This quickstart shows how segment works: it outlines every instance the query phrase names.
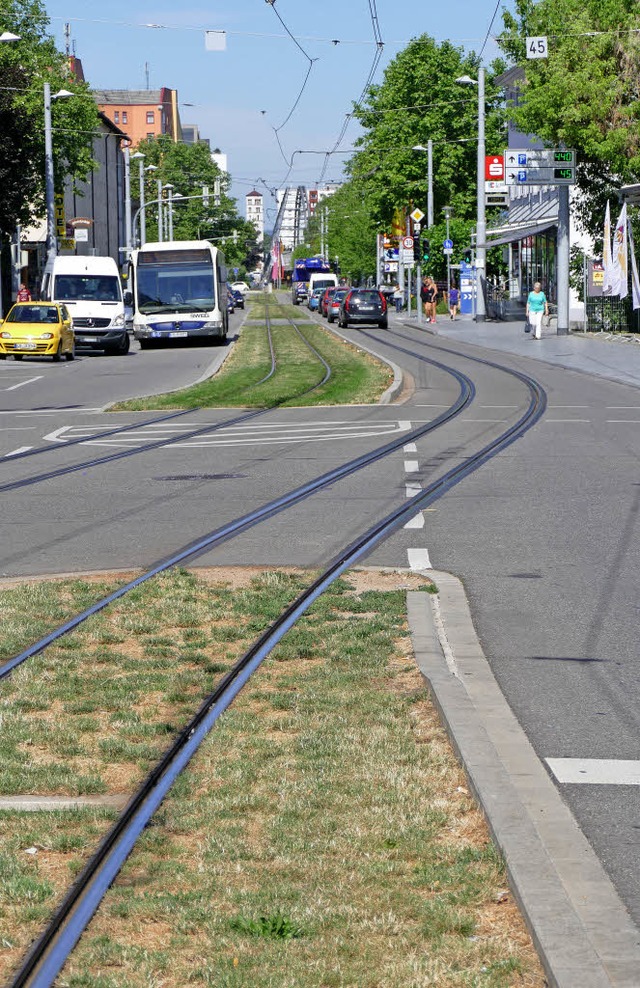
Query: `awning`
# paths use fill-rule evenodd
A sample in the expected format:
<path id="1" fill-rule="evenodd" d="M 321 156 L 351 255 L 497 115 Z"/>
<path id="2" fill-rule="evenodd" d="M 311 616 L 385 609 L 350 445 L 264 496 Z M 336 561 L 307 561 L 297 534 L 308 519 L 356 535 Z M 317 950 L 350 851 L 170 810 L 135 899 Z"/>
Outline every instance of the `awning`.
<path id="1" fill-rule="evenodd" d="M 494 231 L 488 231 L 488 235 L 493 239 L 487 239 L 486 243 L 478 245 L 487 249 L 493 247 L 508 244 L 528 237 L 536 235 L 557 226 L 558 222 L 557 218 L 543 221 L 536 224 L 522 225 L 507 225 Z M 491 235 L 495 233 L 495 238 Z"/>

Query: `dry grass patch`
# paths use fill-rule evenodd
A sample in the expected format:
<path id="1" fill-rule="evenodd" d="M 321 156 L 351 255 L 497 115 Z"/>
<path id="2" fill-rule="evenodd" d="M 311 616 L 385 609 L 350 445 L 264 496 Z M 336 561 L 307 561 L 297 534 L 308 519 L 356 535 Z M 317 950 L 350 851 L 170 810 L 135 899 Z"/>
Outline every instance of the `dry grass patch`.
<path id="1" fill-rule="evenodd" d="M 420 577 L 364 571 L 336 583 L 280 645 L 220 722 L 145 834 L 80 945 L 63 979 L 70 988 L 136 988 L 152 984 L 170 988 L 204 985 L 255 988 L 320 986 L 478 988 L 541 988 L 545 981 L 520 917 L 507 890 L 504 871 L 413 664 L 405 614 L 405 590 L 425 586 Z M 276 614 L 301 585 L 299 574 L 249 574 L 211 573 L 177 574 L 163 585 L 161 599 L 139 595 L 140 616 L 128 611 L 125 642 L 135 641 L 144 654 L 135 661 L 136 681 L 154 648 L 160 661 L 169 638 L 180 653 L 179 683 L 133 700 L 134 726 L 166 723 L 189 705 L 195 671 L 205 687 L 204 666 L 225 661 Z M 48 909 L 58 893 L 65 850 L 50 872 L 45 854 L 27 862 L 33 879 L 42 885 L 42 909 Z M 59 814 L 51 833 L 83 835 L 95 821 Z M 17 894 L 10 907 L 0 893 L 0 919 L 12 918 L 21 937 L 25 903 Z M 175 599 L 184 585 L 189 589 L 192 624 L 175 621 Z M 115 731 L 130 724 L 124 707 L 117 716 L 90 715 Z M 68 850 L 72 872 L 86 845 Z M 124 624 L 112 617 L 107 634 L 122 633 Z M 165 615 L 170 632 L 147 625 Z M 15 860 L 25 851 L 19 837 Z M 169 675 L 161 660 L 157 675 Z"/>

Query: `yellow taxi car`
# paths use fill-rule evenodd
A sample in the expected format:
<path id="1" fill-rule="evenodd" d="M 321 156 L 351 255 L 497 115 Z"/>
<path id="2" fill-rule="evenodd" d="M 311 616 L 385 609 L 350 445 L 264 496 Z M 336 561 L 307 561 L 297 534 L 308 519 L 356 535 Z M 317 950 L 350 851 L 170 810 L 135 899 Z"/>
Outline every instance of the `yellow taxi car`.
<path id="1" fill-rule="evenodd" d="M 51 356 L 54 361 L 60 361 L 62 354 L 68 360 L 73 360 L 75 356 L 75 342 L 72 319 L 65 305 L 51 302 L 18 302 L 11 308 L 4 322 L 0 321 L 0 359 L 5 359 L 9 353 L 18 361 L 25 355 Z"/>

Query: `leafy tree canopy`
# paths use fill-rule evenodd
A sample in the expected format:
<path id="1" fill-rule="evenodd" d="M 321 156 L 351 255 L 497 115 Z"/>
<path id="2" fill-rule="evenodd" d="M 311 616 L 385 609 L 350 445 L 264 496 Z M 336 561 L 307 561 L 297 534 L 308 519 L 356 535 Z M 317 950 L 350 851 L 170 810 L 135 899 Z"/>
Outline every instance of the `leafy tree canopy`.
<path id="1" fill-rule="evenodd" d="M 522 68 L 523 76 L 518 104 L 509 111 L 519 131 L 536 135 L 547 145 L 575 148 L 578 154 L 578 186 L 583 193 L 576 205 L 583 226 L 594 235 L 601 229 L 605 201 L 620 184 L 639 181 L 640 172 L 640 34 L 640 12 L 636 0 L 516 0 L 514 13 L 503 13 L 504 29 L 499 39 L 500 46 L 511 61 Z M 526 60 L 525 36 L 547 35 L 549 42 L 549 55 L 546 59 Z"/>
<path id="2" fill-rule="evenodd" d="M 173 185 L 174 238 L 178 240 L 209 239 L 223 247 L 228 266 L 253 270 L 263 251 L 257 244 L 257 230 L 238 215 L 236 201 L 229 196 L 229 175 L 220 170 L 213 160 L 208 146 L 204 143 L 189 144 L 175 143 L 169 135 L 163 135 L 140 142 L 137 150 L 145 155 L 143 163 L 145 169 L 152 165 L 154 170 L 145 172 L 145 191 L 147 240 L 155 239 L 157 226 L 157 183 Z M 132 162 L 131 177 L 132 197 L 139 199 L 139 169 L 134 158 Z M 220 186 L 219 202 L 216 202 L 215 189 L 217 180 Z M 191 197 L 202 197 L 204 188 L 208 189 L 208 199 Z M 140 227 L 136 224 L 136 234 Z"/>
<path id="3" fill-rule="evenodd" d="M 57 50 L 53 38 L 47 33 L 49 21 L 41 0 L 0 0 L 0 24 L 3 30 L 19 35 L 20 41 L 0 44 L 0 208 L 0 235 L 13 231 L 17 223 L 27 224 L 44 214 L 44 83 L 49 82 L 53 95 L 62 88 L 75 94 L 73 98 L 54 100 L 52 106 L 54 168 L 56 188 L 62 191 L 65 176 L 84 179 L 93 167 L 92 141 L 98 122 L 97 108 L 86 84 L 77 82 L 71 74 L 66 56 Z"/>
<path id="4" fill-rule="evenodd" d="M 364 102 L 353 111 L 366 132 L 355 142 L 360 148 L 347 165 L 348 173 L 366 188 L 374 219 L 379 224 L 388 225 L 396 208 L 412 204 L 427 212 L 427 152 L 411 150 L 418 144 L 426 148 L 429 138 L 433 141 L 434 212 L 437 218 L 445 205 L 451 205 L 458 219 L 469 219 L 475 215 L 478 112 L 476 87 L 455 83 L 456 78 L 466 75 L 477 79 L 478 58 L 447 41 L 439 43 L 426 34 L 411 41 L 387 67 L 382 84 L 370 87 Z M 497 153 L 505 143 L 502 134 L 501 93 L 492 86 L 492 77 L 505 68 L 498 62 L 487 75 L 486 94 L 487 98 L 486 135 L 488 152 Z"/>

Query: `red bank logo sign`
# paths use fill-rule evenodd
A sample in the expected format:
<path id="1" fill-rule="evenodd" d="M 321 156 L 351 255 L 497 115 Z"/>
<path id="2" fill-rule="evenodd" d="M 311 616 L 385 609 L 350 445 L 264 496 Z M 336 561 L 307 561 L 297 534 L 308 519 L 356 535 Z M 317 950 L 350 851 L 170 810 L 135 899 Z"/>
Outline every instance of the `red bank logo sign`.
<path id="1" fill-rule="evenodd" d="M 489 155 L 485 157 L 485 181 L 504 181 L 505 176 L 504 159 L 503 155 Z"/>

